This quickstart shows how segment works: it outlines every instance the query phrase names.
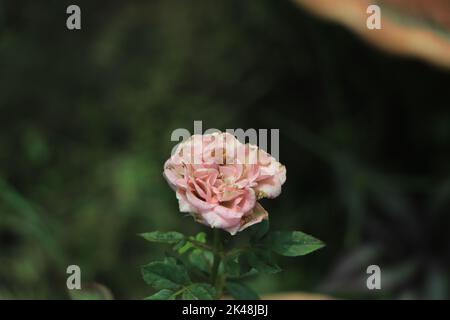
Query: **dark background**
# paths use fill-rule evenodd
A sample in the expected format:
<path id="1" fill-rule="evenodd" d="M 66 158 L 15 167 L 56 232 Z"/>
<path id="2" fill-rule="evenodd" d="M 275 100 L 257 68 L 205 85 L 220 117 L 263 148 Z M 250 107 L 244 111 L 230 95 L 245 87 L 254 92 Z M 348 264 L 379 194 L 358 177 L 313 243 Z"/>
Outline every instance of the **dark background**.
<path id="1" fill-rule="evenodd" d="M 370 46 L 342 27 L 312 16 L 288 1 L 204 1 L 75 1 L 82 9 L 82 31 L 68 31 L 66 25 L 68 1 L 0 1 L 0 298 L 70 298 L 65 288 L 67 265 L 74 264 L 81 266 L 83 283 L 99 283 L 107 287 L 115 298 L 140 299 L 152 292 L 141 279 L 139 266 L 164 255 L 164 249 L 141 240 L 136 234 L 157 229 L 182 231 L 191 235 L 206 228 L 179 214 L 176 197 L 162 177 L 162 167 L 174 144 L 169 138 L 173 129 L 186 128 L 193 133 L 193 120 L 203 120 L 203 128 L 280 128 L 280 161 L 287 166 L 288 178 L 280 197 L 262 204 L 269 210 L 272 228 L 302 230 L 327 242 L 327 247 L 306 257 L 280 260 L 285 272 L 250 279 L 249 284 L 261 293 L 288 292 L 312 292 L 352 298 L 450 298 L 450 215 L 450 73 L 419 61 L 388 55 Z M 372 263 L 382 267 L 382 290 L 372 293 L 365 287 L 366 269 Z"/>

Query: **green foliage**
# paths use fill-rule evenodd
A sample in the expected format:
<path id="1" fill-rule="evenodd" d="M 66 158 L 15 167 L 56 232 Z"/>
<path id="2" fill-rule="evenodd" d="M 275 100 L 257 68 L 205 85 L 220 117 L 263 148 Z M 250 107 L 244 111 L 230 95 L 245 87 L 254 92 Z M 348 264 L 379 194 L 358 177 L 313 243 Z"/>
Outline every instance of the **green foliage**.
<path id="1" fill-rule="evenodd" d="M 195 283 L 185 288 L 187 289 L 182 293 L 182 299 L 185 300 L 212 300 L 215 298 L 216 294 L 215 288 L 210 285 L 211 284 L 201 283 Z"/>
<path id="2" fill-rule="evenodd" d="M 324 247 L 324 243 L 321 241 L 311 236 L 301 232 L 297 231 L 293 231 L 291 232 L 275 232 L 270 235 L 270 248 L 277 253 L 281 255 L 294 257 L 295 256 L 300 256 L 308 254 L 317 250 Z"/>
<path id="3" fill-rule="evenodd" d="M 261 249 L 257 249 L 246 252 L 239 257 L 240 264 L 244 266 L 248 266 L 257 270 L 258 272 L 271 274 L 280 272 L 281 268 L 275 263 L 270 251 Z"/>
<path id="4" fill-rule="evenodd" d="M 186 269 L 183 265 L 178 264 L 174 258 L 167 258 L 163 261 L 152 262 L 142 267 L 142 273 L 144 281 L 157 291 L 154 295 L 145 298 L 149 300 L 171 300 L 180 296 L 183 300 L 210 300 L 214 298 L 216 294 L 214 287 L 206 283 L 193 283 L 190 278 Z"/>
<path id="5" fill-rule="evenodd" d="M 155 231 L 153 232 L 145 233 L 141 234 L 142 237 L 147 240 L 151 242 L 155 242 L 171 244 L 177 244 L 181 242 L 181 241 L 185 239 L 184 235 L 178 232 L 165 232 Z"/>
<path id="6" fill-rule="evenodd" d="M 265 235 L 266 236 L 269 230 L 269 221 L 268 219 L 264 219 L 264 220 L 257 224 L 250 227 L 249 231 L 251 235 L 251 239 L 250 239 L 252 243 L 255 243 L 262 239 Z"/>
<path id="7" fill-rule="evenodd" d="M 166 259 L 165 261 L 148 263 L 150 264 L 142 267 L 142 274 L 145 282 L 157 290 L 168 289 L 178 289 L 183 286 L 190 282 L 190 279 L 185 268 L 182 266 L 178 265 L 171 259 Z"/>
<path id="8" fill-rule="evenodd" d="M 175 298 L 175 292 L 172 290 L 166 289 L 163 289 L 144 299 L 147 300 L 174 300 Z"/>
<path id="9" fill-rule="evenodd" d="M 258 294 L 254 292 L 251 288 L 242 283 L 232 282 L 228 282 L 226 285 L 226 289 L 229 294 L 234 298 L 237 300 L 259 300 L 259 298 Z"/>
<path id="10" fill-rule="evenodd" d="M 241 248 L 225 248 L 219 230 L 214 230 L 214 245 L 208 245 L 205 232 L 192 237 L 187 237 L 177 232 L 161 232 L 157 231 L 140 234 L 147 241 L 174 245 L 173 249 L 180 259 L 168 257 L 163 261 L 152 262 L 142 267 L 143 280 L 158 292 L 146 298 L 152 300 L 165 300 L 179 298 L 185 300 L 205 300 L 221 298 L 224 291 L 236 299 L 250 300 L 259 298 L 257 294 L 242 282 L 245 277 L 259 273 L 273 274 L 281 271 L 272 256 L 272 250 L 283 255 L 290 256 L 304 255 L 323 247 L 323 243 L 312 237 L 298 231 L 269 233 L 268 223 L 261 223 L 260 226 L 255 226 L 249 231 L 250 237 L 248 246 Z M 194 276 L 209 282 L 191 282 Z"/>
<path id="11" fill-rule="evenodd" d="M 191 265 L 195 267 L 201 271 L 206 273 L 210 273 L 211 271 L 212 264 L 213 260 L 213 255 L 211 252 L 199 249 L 195 249 L 190 252 L 189 257 L 189 261 Z"/>
<path id="12" fill-rule="evenodd" d="M 184 241 L 183 240 L 182 245 L 181 245 L 174 247 L 174 250 L 177 250 L 179 254 L 183 254 L 194 248 L 199 245 L 206 243 L 206 235 L 204 232 L 200 232 L 194 237 L 190 237 Z"/>

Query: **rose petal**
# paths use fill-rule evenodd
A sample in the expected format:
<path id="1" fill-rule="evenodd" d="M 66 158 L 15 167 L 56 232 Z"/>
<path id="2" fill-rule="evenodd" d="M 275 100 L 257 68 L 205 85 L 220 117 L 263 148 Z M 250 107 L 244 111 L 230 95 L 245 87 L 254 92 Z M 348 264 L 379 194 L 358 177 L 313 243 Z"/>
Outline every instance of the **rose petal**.
<path id="1" fill-rule="evenodd" d="M 255 207 L 247 214 L 241 219 L 240 223 L 240 227 L 238 231 L 241 231 L 251 226 L 260 222 L 265 219 L 268 219 L 268 212 L 258 203 L 256 203 Z"/>

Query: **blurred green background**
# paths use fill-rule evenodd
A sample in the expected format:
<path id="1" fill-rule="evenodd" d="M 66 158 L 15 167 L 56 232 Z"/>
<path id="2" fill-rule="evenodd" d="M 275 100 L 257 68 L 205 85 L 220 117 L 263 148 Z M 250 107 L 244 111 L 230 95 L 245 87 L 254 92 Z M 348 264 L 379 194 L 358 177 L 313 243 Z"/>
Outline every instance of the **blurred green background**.
<path id="1" fill-rule="evenodd" d="M 353 298 L 450 298 L 450 89 L 450 73 L 417 61 L 388 55 L 372 48 L 341 26 L 319 20 L 287 1 L 258 0 L 197 1 L 75 1 L 82 9 L 82 31 L 68 31 L 65 26 L 67 1 L 0 1 L 0 298 L 69 299 L 65 286 L 67 265 L 74 264 L 81 266 L 83 283 L 99 283 L 107 287 L 116 299 L 140 299 L 152 292 L 141 279 L 139 266 L 164 255 L 164 248 L 144 242 L 137 233 L 154 230 L 177 230 L 190 234 L 206 229 L 180 214 L 175 196 L 162 177 L 162 167 L 174 144 L 169 137 L 174 128 L 193 130 L 193 120 L 203 120 L 203 128 L 280 128 L 280 161 L 287 166 L 288 178 L 280 197 L 262 204 L 269 210 L 272 228 L 301 230 L 324 240 L 328 247 L 304 258 L 280 260 L 285 272 L 249 279 L 250 286 L 262 293 L 301 291 Z M 377 263 L 382 269 L 382 291 L 370 291 L 365 287 L 366 267 Z"/>

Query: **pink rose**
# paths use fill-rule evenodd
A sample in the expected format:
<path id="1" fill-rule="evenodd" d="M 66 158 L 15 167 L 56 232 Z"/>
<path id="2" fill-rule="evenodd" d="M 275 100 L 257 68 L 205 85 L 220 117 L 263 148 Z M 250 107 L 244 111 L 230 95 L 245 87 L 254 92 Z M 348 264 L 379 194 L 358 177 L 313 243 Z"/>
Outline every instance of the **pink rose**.
<path id="1" fill-rule="evenodd" d="M 270 155 L 256 146 L 240 143 L 233 135 L 226 133 L 215 133 L 203 135 L 194 135 L 179 145 L 173 155 L 166 162 L 164 166 L 164 176 L 175 191 L 181 212 L 188 212 L 199 222 L 212 227 L 224 229 L 233 235 L 254 224 L 268 218 L 268 214 L 256 200 L 263 198 L 276 198 L 281 192 L 281 187 L 286 179 L 286 168 Z"/>

